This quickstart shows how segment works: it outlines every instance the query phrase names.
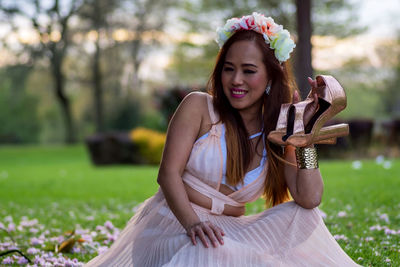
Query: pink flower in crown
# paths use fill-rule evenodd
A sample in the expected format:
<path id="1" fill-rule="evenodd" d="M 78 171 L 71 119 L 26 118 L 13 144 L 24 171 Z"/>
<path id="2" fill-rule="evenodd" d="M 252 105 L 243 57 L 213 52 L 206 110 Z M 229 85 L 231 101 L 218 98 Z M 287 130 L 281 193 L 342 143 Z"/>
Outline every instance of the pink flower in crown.
<path id="1" fill-rule="evenodd" d="M 254 29 L 252 30 L 256 29 L 256 25 L 255 20 L 253 16 L 248 16 L 244 19 L 246 23 L 247 24 L 249 29 Z"/>

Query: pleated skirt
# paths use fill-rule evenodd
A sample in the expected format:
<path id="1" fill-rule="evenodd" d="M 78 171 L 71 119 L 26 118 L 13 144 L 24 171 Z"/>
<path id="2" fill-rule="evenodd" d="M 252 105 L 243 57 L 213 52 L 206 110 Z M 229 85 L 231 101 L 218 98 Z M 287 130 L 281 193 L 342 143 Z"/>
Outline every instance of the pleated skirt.
<path id="1" fill-rule="evenodd" d="M 160 189 L 156 195 L 145 201 L 131 219 L 116 241 L 107 252 L 92 259 L 86 266 L 175 266 L 191 267 L 196 266 L 235 266 L 239 267 L 254 266 L 359 266 L 344 252 L 325 226 L 318 209 L 304 209 L 292 201 L 278 205 L 255 215 L 238 217 L 211 215 L 208 210 L 194 204 L 192 206 L 202 221 L 208 220 L 222 228 L 225 232 L 224 244 L 215 248 L 211 247 L 205 248 L 199 239 L 196 246 L 192 244 L 184 229 L 169 208 Z"/>

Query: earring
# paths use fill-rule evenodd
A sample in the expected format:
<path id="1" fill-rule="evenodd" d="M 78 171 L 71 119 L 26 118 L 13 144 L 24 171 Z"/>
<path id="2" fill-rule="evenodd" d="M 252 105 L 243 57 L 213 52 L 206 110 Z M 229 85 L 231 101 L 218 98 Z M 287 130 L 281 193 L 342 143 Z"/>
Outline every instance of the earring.
<path id="1" fill-rule="evenodd" d="M 265 94 L 268 95 L 269 95 L 270 89 L 271 89 L 271 85 L 272 81 L 270 79 L 265 90 Z"/>

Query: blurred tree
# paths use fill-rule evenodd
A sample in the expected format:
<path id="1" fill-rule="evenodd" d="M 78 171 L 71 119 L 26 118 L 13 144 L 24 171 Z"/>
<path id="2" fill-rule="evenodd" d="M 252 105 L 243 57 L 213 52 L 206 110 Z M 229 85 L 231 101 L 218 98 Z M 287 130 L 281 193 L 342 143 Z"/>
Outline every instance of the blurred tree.
<path id="1" fill-rule="evenodd" d="M 391 74 L 384 84 L 384 89 L 381 93 L 381 97 L 386 114 L 393 118 L 400 118 L 400 53 L 400 28 L 397 33 L 397 39 L 392 42 L 389 42 L 384 45 L 378 47 L 377 51 L 383 63 L 383 67 L 389 68 Z"/>
<path id="2" fill-rule="evenodd" d="M 26 92 L 25 87 L 27 79 L 32 67 L 30 66 L 17 64 L 5 67 L 0 70 L 0 143 L 20 143 L 33 142 L 37 141 L 39 132 L 39 124 L 37 116 L 38 102 L 37 98 Z"/>
<path id="3" fill-rule="evenodd" d="M 301 97 L 304 98 L 307 96 L 309 89 L 309 84 L 306 77 L 313 77 L 312 58 L 312 53 L 311 55 L 312 48 L 311 39 L 312 33 L 311 10 L 311 0 L 296 0 L 296 10 L 297 39 L 296 50 L 295 71 L 297 84 L 300 91 Z"/>
<path id="4" fill-rule="evenodd" d="M 102 43 L 102 38 L 107 38 L 107 32 L 111 25 L 109 17 L 118 6 L 121 1 L 95 0 L 86 0 L 79 13 L 80 16 L 83 22 L 87 22 L 83 29 L 86 33 L 90 32 L 93 36 L 94 47 L 95 47 L 92 58 L 91 69 L 92 74 L 91 77 L 93 91 L 94 111 L 94 115 L 96 128 L 96 132 L 100 133 L 104 131 L 104 119 L 103 96 L 104 85 L 103 84 L 103 72 L 101 66 L 102 48 L 101 43 L 105 44 L 106 40 Z"/>
<path id="5" fill-rule="evenodd" d="M 137 93 L 140 87 L 141 89 L 141 81 L 139 77 L 139 71 L 145 57 L 148 53 L 163 37 L 163 29 L 167 21 L 168 13 L 179 0 L 165 0 L 161 1 L 155 0 L 138 0 L 134 1 L 128 0 L 123 0 L 120 6 L 120 12 L 117 12 L 118 16 L 116 20 L 117 25 L 121 25 L 130 32 L 130 37 L 124 42 L 130 52 L 132 66 L 129 84 L 128 98 L 132 90 L 136 90 Z"/>
<path id="6" fill-rule="evenodd" d="M 39 40 L 35 41 L 29 41 L 23 44 L 23 49 L 28 52 L 31 60 L 35 60 L 44 57 L 49 60 L 54 83 L 54 92 L 57 100 L 60 105 L 65 125 L 65 139 L 66 143 L 72 143 L 76 142 L 75 130 L 71 110 L 71 104 L 65 90 L 65 82 L 66 78 L 63 71 L 63 64 L 67 50 L 71 42 L 70 35 L 70 20 L 82 6 L 82 0 L 61 1 L 57 0 L 50 1 L 40 0 L 29 1 L 27 0 L 19 1 L 0 1 L 0 8 L 7 16 L 9 23 L 12 24 L 15 31 L 25 30 L 23 25 L 17 22 L 22 18 L 30 22 L 32 28 Z"/>

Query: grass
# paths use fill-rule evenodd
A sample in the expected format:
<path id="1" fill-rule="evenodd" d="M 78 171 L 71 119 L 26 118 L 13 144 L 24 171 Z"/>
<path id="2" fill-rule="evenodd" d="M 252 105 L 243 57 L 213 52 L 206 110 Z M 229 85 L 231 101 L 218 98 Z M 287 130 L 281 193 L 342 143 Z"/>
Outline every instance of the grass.
<path id="1" fill-rule="evenodd" d="M 25 147 L 0 147 L 0 222 L 6 226 L 12 221 L 16 225 L 37 218 L 38 222 L 36 226 L 41 231 L 50 230 L 49 236 L 75 229 L 95 229 L 109 220 L 117 229 L 122 229 L 134 212 L 137 205 L 155 193 L 158 188 L 156 181 L 157 166 L 123 166 L 93 167 L 83 146 L 61 147 L 23 146 Z M 344 161 L 321 161 L 320 167 L 325 183 L 324 197 L 320 208 L 326 215 L 325 221 L 328 228 L 345 251 L 357 262 L 365 266 L 400 266 L 400 201 L 399 197 L 400 185 L 400 160 L 393 160 L 385 165 L 388 169 L 372 160 L 364 160 L 360 162 Z M 15 230 L 14 235 L 21 250 L 28 249 L 37 233 L 29 232 L 26 226 L 23 231 Z M 96 251 L 88 254 L 76 252 L 65 256 L 84 262 L 93 257 Z M 262 199 L 248 205 L 247 213 L 260 212 L 263 208 Z M 0 244 L 11 240 L 3 230 L 0 234 Z"/>

